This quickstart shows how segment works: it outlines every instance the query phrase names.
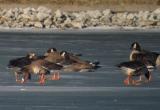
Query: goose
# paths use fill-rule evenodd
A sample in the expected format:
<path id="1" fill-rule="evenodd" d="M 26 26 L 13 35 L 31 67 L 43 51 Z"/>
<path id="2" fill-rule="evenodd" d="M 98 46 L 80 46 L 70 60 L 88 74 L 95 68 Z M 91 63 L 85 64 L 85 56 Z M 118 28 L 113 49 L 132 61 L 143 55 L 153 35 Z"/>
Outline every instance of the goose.
<path id="1" fill-rule="evenodd" d="M 66 72 L 87 72 L 92 71 L 98 68 L 98 63 L 94 63 L 87 61 L 80 62 L 75 60 L 70 57 L 70 54 L 65 51 L 63 51 L 61 52 L 61 56 L 62 56 L 64 60 L 58 63 L 59 64 L 64 66 L 63 70 Z"/>
<path id="2" fill-rule="evenodd" d="M 140 61 L 144 63 L 145 64 L 150 63 L 149 67 L 148 65 L 147 67 L 150 72 L 154 70 L 155 68 L 159 68 L 160 66 L 160 57 L 159 53 L 155 52 L 148 51 L 141 48 L 140 44 L 137 42 L 133 42 L 131 45 L 130 62 L 131 61 Z M 140 80 L 138 81 L 141 81 L 141 77 L 140 75 Z"/>
<path id="3" fill-rule="evenodd" d="M 120 64 L 116 65 L 116 66 L 122 70 L 125 75 L 127 75 L 127 77 L 124 81 L 124 84 L 129 85 L 133 84 L 134 85 L 138 84 L 139 81 L 135 81 L 131 78 L 134 76 L 139 76 L 144 75 L 147 79 L 147 81 L 150 81 L 151 79 L 151 75 L 150 70 L 149 72 L 147 66 L 143 63 L 139 61 L 128 61 L 126 62 L 121 62 Z"/>
<path id="4" fill-rule="evenodd" d="M 156 52 L 153 52 L 142 49 L 139 43 L 137 42 L 133 42 L 131 46 L 130 61 L 138 60 L 143 61 L 147 61 L 151 62 L 154 67 L 159 67 L 160 65 L 160 54 Z"/>
<path id="5" fill-rule="evenodd" d="M 48 49 L 46 53 L 43 55 L 46 56 L 45 60 L 46 60 L 53 63 L 58 63 L 64 60 L 62 56 L 61 57 L 62 53 L 65 53 L 67 51 L 63 51 L 59 52 L 54 48 L 49 48 L 51 49 Z M 82 60 L 78 58 L 80 57 L 77 57 L 82 55 L 80 54 L 75 54 L 67 52 L 68 55 L 69 55 L 70 59 L 71 59 L 77 62 L 85 62 Z"/>
<path id="6" fill-rule="evenodd" d="M 40 84 L 44 84 L 46 79 L 46 75 L 53 73 L 54 73 L 52 79 L 53 80 L 59 80 L 60 78 L 59 73 L 59 69 L 60 71 L 63 67 L 63 66 L 53 63 L 46 61 L 45 58 L 38 57 L 35 55 L 33 59 L 32 57 L 32 61 L 31 64 L 28 65 L 22 68 L 21 71 L 25 76 L 23 82 L 25 82 L 26 81 L 29 74 L 35 74 L 40 76 L 39 78 L 39 82 Z M 57 72 L 54 72 L 55 71 Z"/>
<path id="7" fill-rule="evenodd" d="M 14 72 L 15 76 L 16 82 L 20 82 L 22 80 L 19 80 L 19 76 L 23 73 L 21 73 L 21 69 L 25 66 L 31 64 L 32 60 L 32 57 L 36 54 L 32 52 L 31 52 L 29 53 L 24 57 L 17 58 L 9 60 L 9 62 L 7 68 L 12 70 Z M 31 79 L 31 75 L 29 73 L 28 75 L 28 79 Z"/>

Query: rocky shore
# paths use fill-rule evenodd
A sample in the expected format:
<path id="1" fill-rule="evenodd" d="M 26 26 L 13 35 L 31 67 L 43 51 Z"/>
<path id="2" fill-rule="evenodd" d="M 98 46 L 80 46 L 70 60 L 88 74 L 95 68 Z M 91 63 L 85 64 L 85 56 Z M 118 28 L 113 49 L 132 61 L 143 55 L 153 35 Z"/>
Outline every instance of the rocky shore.
<path id="1" fill-rule="evenodd" d="M 31 28 L 52 29 L 78 29 L 94 27 L 115 27 L 113 26 L 122 27 L 160 27 L 160 8 L 157 9 L 153 11 L 148 11 L 128 12 L 115 12 L 109 9 L 103 10 L 102 11 L 96 10 L 80 11 L 76 12 L 72 11 L 73 12 L 67 12 L 59 10 L 53 11 L 52 10 L 42 6 L 41 6 L 36 9 L 31 7 L 25 8 L 16 8 L 7 10 L 5 9 L 0 9 L 0 27 L 19 28 Z"/>

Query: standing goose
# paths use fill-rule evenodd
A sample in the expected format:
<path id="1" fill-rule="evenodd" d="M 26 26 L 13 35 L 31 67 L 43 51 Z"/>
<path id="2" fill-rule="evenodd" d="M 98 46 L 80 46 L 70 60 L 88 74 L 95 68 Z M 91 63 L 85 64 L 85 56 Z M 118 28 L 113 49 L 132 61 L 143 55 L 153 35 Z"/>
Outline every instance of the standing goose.
<path id="1" fill-rule="evenodd" d="M 148 70 L 146 66 L 146 65 L 139 61 L 129 61 L 127 62 L 123 62 L 117 65 L 116 66 L 122 70 L 127 76 L 127 77 L 124 81 L 125 84 L 128 85 L 132 84 L 135 85 L 137 84 L 137 81 L 132 80 L 132 77 L 135 76 L 139 76 L 143 75 L 147 78 L 148 82 L 151 78 L 150 72 Z"/>
<path id="2" fill-rule="evenodd" d="M 151 63 L 149 64 L 151 65 L 147 66 L 147 67 L 149 71 L 153 71 L 153 69 L 159 67 L 160 65 L 160 55 L 158 53 L 154 52 L 147 51 L 142 49 L 139 43 L 138 42 L 134 42 L 134 44 L 133 42 L 131 46 L 130 61 L 140 61 L 144 63 L 145 64 Z M 140 82 L 141 80 L 141 75 L 140 77 Z"/>
<path id="3" fill-rule="evenodd" d="M 141 60 L 139 61 L 144 61 L 144 64 L 146 60 L 147 61 L 151 62 L 154 67 L 159 67 L 160 65 L 160 54 L 156 52 L 152 52 L 144 50 L 143 50 L 138 42 L 134 42 L 133 44 L 132 42 L 131 48 L 130 61 Z"/>

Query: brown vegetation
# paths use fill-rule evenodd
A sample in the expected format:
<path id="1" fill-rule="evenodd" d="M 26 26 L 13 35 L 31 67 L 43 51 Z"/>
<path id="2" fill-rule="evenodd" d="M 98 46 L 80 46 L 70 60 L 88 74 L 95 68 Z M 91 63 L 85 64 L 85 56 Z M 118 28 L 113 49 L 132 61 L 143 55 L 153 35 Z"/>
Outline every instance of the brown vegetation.
<path id="1" fill-rule="evenodd" d="M 103 10 L 107 8 L 108 8 L 115 11 L 132 11 L 145 10 L 152 11 L 160 7 L 160 0 L 0 0 L 0 8 L 6 8 L 6 9 L 19 7 L 23 8 L 28 7 L 32 7 L 36 8 L 41 5 L 41 6 L 45 6 L 53 10 L 57 10 L 58 9 L 62 10 L 71 11 L 89 10 L 93 10 L 97 9 L 99 10 Z"/>
<path id="2" fill-rule="evenodd" d="M 160 5 L 160 0 L 0 0 L 0 3 L 11 3 L 26 4 L 30 4 L 34 3 L 35 4 L 55 4 L 59 5 L 63 4 L 64 6 L 64 4 L 69 5 L 90 5 L 90 6 L 103 4 L 104 6 L 104 4 L 109 5 L 119 5 L 124 4 L 122 5 L 128 4 L 126 5 L 130 4 L 143 5 L 141 4 L 145 5 L 143 4 L 150 5 Z"/>

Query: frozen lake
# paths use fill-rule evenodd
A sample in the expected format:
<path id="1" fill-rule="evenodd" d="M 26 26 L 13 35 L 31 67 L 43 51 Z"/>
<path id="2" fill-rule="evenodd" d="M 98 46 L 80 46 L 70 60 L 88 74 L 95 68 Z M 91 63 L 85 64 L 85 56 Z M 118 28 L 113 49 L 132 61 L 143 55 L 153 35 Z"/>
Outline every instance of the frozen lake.
<path id="1" fill-rule="evenodd" d="M 61 33 L 57 32 L 51 33 L 41 33 L 1 32 L 0 35 L 0 103 L 0 110 L 76 110 L 136 110 L 151 110 L 160 108 L 160 70 L 154 71 L 152 75 L 153 77 L 150 83 L 139 86 L 130 86 L 128 87 L 123 84 L 124 76 L 119 69 L 114 66 L 118 63 L 124 61 L 128 61 L 129 57 L 130 48 L 130 44 L 135 41 L 139 41 L 144 49 L 155 51 L 160 53 L 160 33 L 156 32 L 89 32 L 75 32 Z M 27 52 L 35 52 L 40 55 L 44 53 L 47 49 L 55 46 L 59 50 L 64 50 L 76 53 L 83 53 L 82 59 L 86 59 L 92 61 L 100 61 L 102 67 L 94 72 L 78 73 L 61 73 L 61 80 L 57 81 L 47 81 L 44 86 L 40 86 L 37 82 L 37 79 L 34 75 L 33 79 L 25 84 L 16 84 L 13 73 L 6 69 L 6 65 L 10 59 L 20 57 L 26 55 Z"/>

